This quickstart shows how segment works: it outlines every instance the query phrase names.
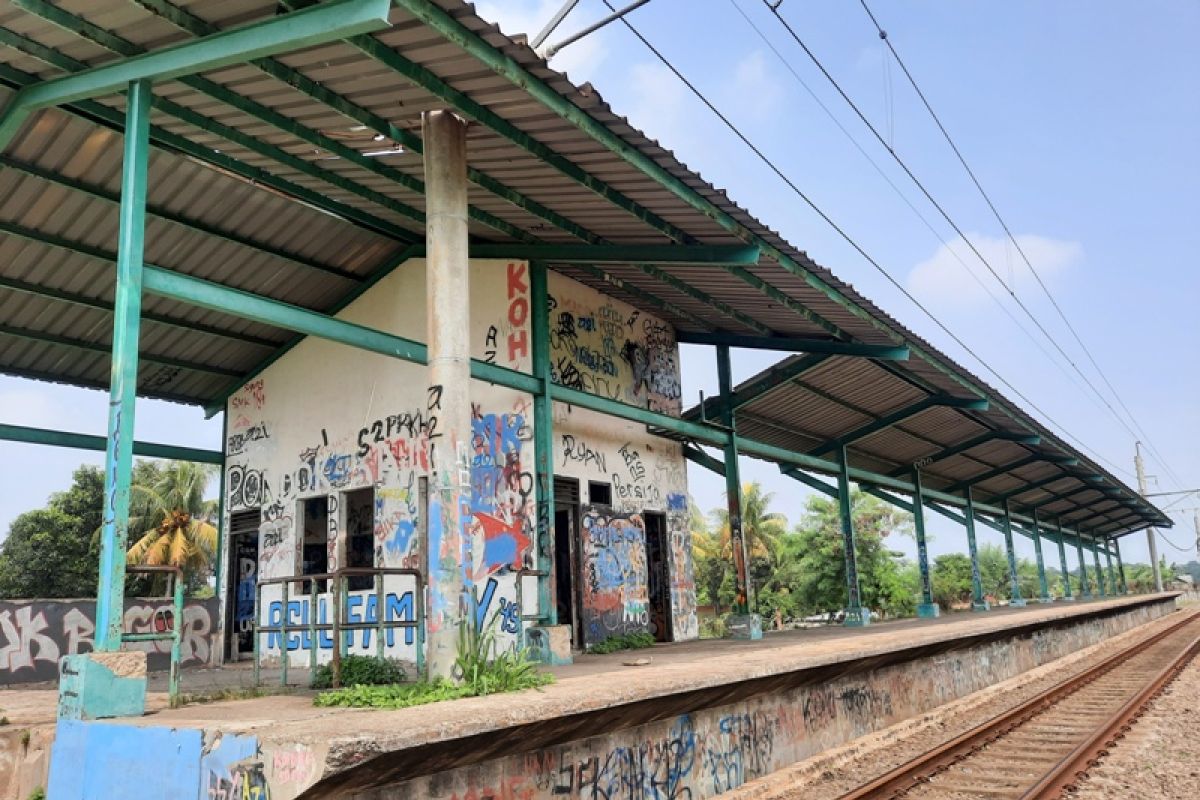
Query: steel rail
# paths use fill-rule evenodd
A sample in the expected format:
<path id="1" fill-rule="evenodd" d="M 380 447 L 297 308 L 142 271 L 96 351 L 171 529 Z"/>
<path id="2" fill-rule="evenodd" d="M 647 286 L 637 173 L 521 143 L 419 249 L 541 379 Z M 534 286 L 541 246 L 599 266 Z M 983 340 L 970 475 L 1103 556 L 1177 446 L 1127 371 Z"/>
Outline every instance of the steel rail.
<path id="1" fill-rule="evenodd" d="M 1200 612 L 1196 612 L 1098 663 L 1078 674 L 1049 688 L 1014 708 L 997 715 L 955 738 L 936 747 L 840 797 L 839 800 L 866 800 L 870 798 L 898 797 L 927 784 L 931 776 L 975 753 L 1124 663 L 1187 626 L 1200 620 Z M 1054 768 L 1069 777 L 1068 784 L 1078 774 L 1077 763 L 1088 764 L 1096 750 L 1087 748 L 1091 738 Z M 1102 744 L 1109 739 L 1108 732 L 1127 724 L 1123 719 L 1113 726 L 1105 724 L 1097 736 Z M 1184 662 L 1200 645 L 1198 638 L 1183 651 Z M 1051 793 L 1036 794 L 1026 793 L 1023 798 L 1046 798 L 1059 796 Z M 1148 693 L 1150 697 L 1163 685 L 1156 679 L 1149 686 L 1158 686 Z M 1142 704 L 1133 706 L 1129 716 L 1135 715 L 1145 702 L 1144 698 Z M 1113 719 L 1127 711 L 1128 702 Z M 1173 659 L 1172 667 L 1179 663 Z"/>

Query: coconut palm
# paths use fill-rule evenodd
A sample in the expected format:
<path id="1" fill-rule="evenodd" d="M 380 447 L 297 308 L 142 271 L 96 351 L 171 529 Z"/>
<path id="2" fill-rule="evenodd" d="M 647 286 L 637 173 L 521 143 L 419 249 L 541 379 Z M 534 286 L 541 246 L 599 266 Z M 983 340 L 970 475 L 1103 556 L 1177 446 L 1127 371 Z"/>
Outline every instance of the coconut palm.
<path id="1" fill-rule="evenodd" d="M 787 521 L 785 515 L 768 510 L 773 498 L 773 493 L 763 491 L 759 482 L 749 482 L 743 485 L 741 495 L 741 512 L 742 534 L 748 557 L 773 559 L 781 540 L 786 534 Z M 721 552 L 724 557 L 732 559 L 733 551 L 728 511 L 722 508 L 714 512 L 718 526 Z"/>
<path id="2" fill-rule="evenodd" d="M 215 502 L 203 500 L 204 492 L 216 471 L 215 466 L 188 462 L 171 462 L 165 468 L 141 471 L 142 482 L 135 481 L 131 487 L 131 505 L 144 511 L 129 521 L 131 529 L 145 531 L 127 551 L 127 563 L 138 565 L 167 565 L 182 568 L 188 577 L 205 573 L 210 565 L 217 546 L 218 530 L 210 521 L 215 513 Z"/>

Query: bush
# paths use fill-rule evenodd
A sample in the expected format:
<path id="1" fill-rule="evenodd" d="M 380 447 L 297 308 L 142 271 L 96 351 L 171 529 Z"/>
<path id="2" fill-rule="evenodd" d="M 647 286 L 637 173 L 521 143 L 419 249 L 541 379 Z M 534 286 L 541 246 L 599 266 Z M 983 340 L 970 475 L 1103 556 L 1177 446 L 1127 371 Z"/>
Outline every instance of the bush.
<path id="1" fill-rule="evenodd" d="M 341 686 L 377 686 L 403 683 L 407 677 L 403 668 L 394 660 L 372 656 L 350 655 L 341 658 Z M 331 688 L 333 679 L 332 664 L 326 664 L 319 667 L 313 676 L 311 684 L 312 688 L 321 689 Z"/>
<path id="2" fill-rule="evenodd" d="M 321 707 L 361 707 L 396 709 L 441 701 L 515 691 L 543 686 L 553 682 L 553 675 L 537 672 L 537 663 L 530 659 L 525 648 L 498 653 L 492 629 L 482 632 L 473 625 L 465 623 L 460 629 L 456 671 L 463 681 L 460 685 L 440 678 L 433 681 L 422 681 L 405 685 L 349 685 L 345 678 L 345 660 L 343 660 L 343 676 L 346 688 L 321 693 L 314 698 L 314 705 Z M 375 662 L 379 659 L 366 659 Z"/>
<path id="3" fill-rule="evenodd" d="M 704 639 L 721 639 L 726 637 L 728 630 L 725 616 L 700 616 L 699 634 L 699 638 Z"/>
<path id="4" fill-rule="evenodd" d="M 636 632 L 628 634 L 608 637 L 602 641 L 589 647 L 588 652 L 596 654 L 603 654 L 626 650 L 641 649 L 651 647 L 655 642 L 654 636 L 647 632 Z"/>

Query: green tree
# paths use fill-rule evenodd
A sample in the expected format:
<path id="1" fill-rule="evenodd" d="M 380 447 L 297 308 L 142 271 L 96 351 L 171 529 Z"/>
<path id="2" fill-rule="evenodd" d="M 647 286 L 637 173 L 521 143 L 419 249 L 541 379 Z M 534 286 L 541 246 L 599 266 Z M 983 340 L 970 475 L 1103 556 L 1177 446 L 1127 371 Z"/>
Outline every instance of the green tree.
<path id="1" fill-rule="evenodd" d="M 799 554 L 796 569 L 780 576 L 791 583 L 788 588 L 795 593 L 797 613 L 804 615 L 842 609 L 846 601 L 845 560 L 838 503 L 831 499 L 815 496 L 809 499 L 805 516 L 794 531 L 795 543 L 788 549 Z M 851 498 L 851 512 L 857 543 L 857 563 L 862 605 L 895 617 L 915 611 L 916 596 L 909 591 L 900 569 L 899 553 L 887 549 L 885 539 L 891 535 L 911 535 L 911 518 L 883 501 L 855 490 Z"/>
<path id="2" fill-rule="evenodd" d="M 187 462 L 171 462 L 159 470 L 145 470 L 141 476 L 135 475 L 135 482 L 131 488 L 131 497 L 136 498 L 141 514 L 130 521 L 131 530 L 143 530 L 141 537 L 127 550 L 127 564 L 176 566 L 183 569 L 190 587 L 204 580 L 210 572 L 219 533 L 209 520 L 215 514 L 215 503 L 204 500 L 204 492 L 215 473 L 214 466 Z"/>
<path id="3" fill-rule="evenodd" d="M 972 570 L 969 556 L 962 553 L 950 553 L 936 556 L 931 571 L 931 580 L 935 602 L 945 611 L 971 602 L 972 586 Z"/>
<path id="4" fill-rule="evenodd" d="M 83 465 L 74 471 L 72 484 L 67 490 L 51 495 L 46 508 L 23 513 L 12 522 L 8 536 L 0 549 L 0 598 L 65 598 L 94 596 L 97 590 L 99 553 L 98 530 L 101 526 L 104 494 L 104 474 L 99 467 Z"/>

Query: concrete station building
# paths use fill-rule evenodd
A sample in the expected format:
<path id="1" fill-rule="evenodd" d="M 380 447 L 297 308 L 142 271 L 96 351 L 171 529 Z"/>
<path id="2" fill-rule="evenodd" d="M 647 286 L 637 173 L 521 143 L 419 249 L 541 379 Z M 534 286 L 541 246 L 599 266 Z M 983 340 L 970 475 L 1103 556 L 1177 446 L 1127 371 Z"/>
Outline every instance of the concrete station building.
<path id="1" fill-rule="evenodd" d="M 101 0 L 82 10 L 23 0 L 0 13 L 0 372 L 110 390 L 110 427 L 106 439 L 3 425 L 2 439 L 107 449 L 109 489 L 95 653 L 69 657 L 62 716 L 88 719 L 141 709 L 146 677 L 126 664 L 120 618 L 132 455 L 190 458 L 222 465 L 219 658 L 301 668 L 333 659 L 338 649 L 400 657 L 428 675 L 449 675 L 461 624 L 492 625 L 502 645 L 525 645 L 551 664 L 611 635 L 646 630 L 665 643 L 698 637 L 687 506 L 689 461 L 723 474 L 729 491 L 739 605 L 734 635 L 757 639 L 741 538 L 739 457 L 769 459 L 798 481 L 841 500 L 847 559 L 847 624 L 869 623 L 857 591 L 850 482 L 915 513 L 924 616 L 935 616 L 922 536 L 927 511 L 961 521 L 973 557 L 976 524 L 1014 535 L 1033 538 L 1041 579 L 1039 598 L 1022 598 L 1014 581 L 1010 605 L 1051 598 L 1044 567 L 1086 567 L 1086 595 L 1123 595 L 1118 538 L 1170 520 L 1099 465 L 774 233 L 611 110 L 591 86 L 577 86 L 459 0 L 339 0 L 332 2 Z M 193 404 L 225 418 L 223 450 L 204 452 L 133 440 L 137 395 Z M 721 394 L 697 404 L 681 396 L 679 343 L 712 345 Z M 730 348 L 778 350 L 783 361 L 734 386 Z M 986 610 L 976 570 L 975 607 Z"/>

